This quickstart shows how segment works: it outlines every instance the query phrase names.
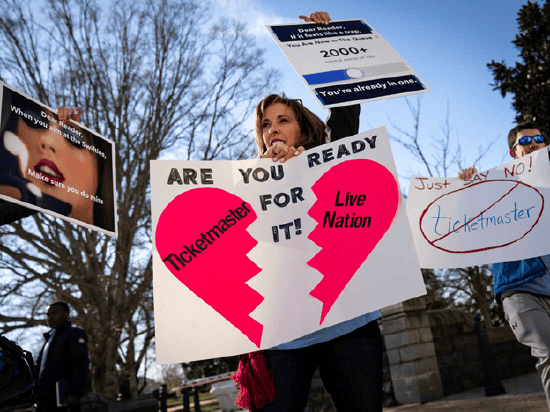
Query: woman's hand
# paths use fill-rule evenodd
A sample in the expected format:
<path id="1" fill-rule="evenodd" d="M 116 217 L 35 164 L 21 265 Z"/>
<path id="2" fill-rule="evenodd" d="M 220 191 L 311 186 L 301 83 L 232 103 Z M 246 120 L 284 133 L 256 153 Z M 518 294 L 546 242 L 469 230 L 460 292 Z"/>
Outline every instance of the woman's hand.
<path id="1" fill-rule="evenodd" d="M 58 117 L 60 121 L 65 122 L 72 120 L 79 122 L 81 111 L 79 108 L 74 108 L 58 107 L 57 112 Z"/>
<path id="2" fill-rule="evenodd" d="M 322 24 L 327 25 L 332 20 L 327 12 L 321 12 L 317 11 L 316 12 L 309 14 L 311 15 L 308 17 L 301 15 L 298 17 L 306 22 L 313 22 L 317 24 Z"/>
<path id="3" fill-rule="evenodd" d="M 472 176 L 478 172 L 475 166 L 472 166 L 472 167 L 464 169 L 460 172 L 458 174 L 458 178 L 461 180 L 471 180 Z"/>
<path id="4" fill-rule="evenodd" d="M 272 158 L 274 162 L 280 160 L 281 163 L 283 163 L 290 159 L 290 158 L 299 156 L 305 149 L 303 146 L 296 148 L 292 146 L 288 146 L 282 142 L 280 143 L 276 143 L 271 146 L 260 158 Z"/>

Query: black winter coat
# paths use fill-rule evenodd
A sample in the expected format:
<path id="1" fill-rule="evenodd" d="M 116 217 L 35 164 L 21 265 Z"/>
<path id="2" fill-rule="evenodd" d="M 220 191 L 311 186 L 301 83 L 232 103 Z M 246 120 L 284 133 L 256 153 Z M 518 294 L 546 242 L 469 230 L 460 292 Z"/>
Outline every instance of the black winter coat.
<path id="1" fill-rule="evenodd" d="M 66 320 L 59 325 L 56 329 L 55 335 L 48 350 L 45 367 L 39 378 L 37 386 L 35 388 L 35 400 L 51 397 L 55 392 L 56 382 L 61 379 L 65 379 L 69 380 L 69 394 L 77 397 L 81 397 L 85 394 L 89 369 L 89 362 L 87 342 L 88 342 L 87 336 L 83 329 L 72 327 L 70 321 Z M 40 352 L 37 364 L 37 372 L 40 373 L 40 367 L 44 350 L 45 343 Z M 47 343 L 52 331 L 44 334 Z"/>

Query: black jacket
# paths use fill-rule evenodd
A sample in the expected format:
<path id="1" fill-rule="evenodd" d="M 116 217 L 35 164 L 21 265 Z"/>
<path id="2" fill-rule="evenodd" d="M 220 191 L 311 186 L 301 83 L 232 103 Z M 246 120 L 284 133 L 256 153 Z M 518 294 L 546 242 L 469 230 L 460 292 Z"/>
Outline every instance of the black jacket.
<path id="1" fill-rule="evenodd" d="M 346 106 L 330 108 L 329 116 L 326 122 L 327 126 L 331 129 L 330 141 L 333 142 L 337 140 L 357 134 L 359 131 L 359 119 L 361 110 L 361 106 L 358 104 L 356 105 Z"/>
<path id="2" fill-rule="evenodd" d="M 66 320 L 57 327 L 53 340 L 50 344 L 47 354 L 44 370 L 39 377 L 38 383 L 35 389 L 35 400 L 51 397 L 55 392 L 56 382 L 61 379 L 65 379 L 69 380 L 69 394 L 77 397 L 81 397 L 85 394 L 89 369 L 89 362 L 87 342 L 88 342 L 87 336 L 83 329 L 72 327 L 70 321 Z M 36 367 L 39 374 L 44 350 L 45 343 L 41 350 Z M 44 334 L 47 343 L 52 331 Z"/>

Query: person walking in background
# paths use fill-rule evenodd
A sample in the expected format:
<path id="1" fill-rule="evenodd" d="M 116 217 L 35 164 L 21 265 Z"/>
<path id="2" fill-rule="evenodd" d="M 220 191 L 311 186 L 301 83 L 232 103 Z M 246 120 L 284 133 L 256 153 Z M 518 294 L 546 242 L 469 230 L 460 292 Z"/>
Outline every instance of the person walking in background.
<path id="1" fill-rule="evenodd" d="M 46 341 L 40 352 L 37 364 L 38 382 L 35 388 L 34 399 L 37 412 L 64 411 L 79 411 L 80 399 L 85 393 L 89 369 L 89 360 L 87 344 L 88 340 L 85 331 L 72 325 L 69 319 L 70 309 L 68 303 L 57 301 L 50 304 L 47 309 L 46 320 L 51 330 L 43 335 Z M 58 401 L 56 392 L 58 387 L 62 397 L 66 394 L 66 399 L 61 401 L 62 407 L 57 407 Z"/>

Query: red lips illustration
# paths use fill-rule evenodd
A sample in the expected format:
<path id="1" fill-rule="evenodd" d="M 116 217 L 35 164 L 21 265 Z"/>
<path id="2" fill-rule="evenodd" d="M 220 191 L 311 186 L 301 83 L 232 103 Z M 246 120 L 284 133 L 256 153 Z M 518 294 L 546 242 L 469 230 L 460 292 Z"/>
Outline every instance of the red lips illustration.
<path id="1" fill-rule="evenodd" d="M 50 182 L 53 186 L 57 182 L 62 183 L 65 179 L 64 175 L 63 175 L 54 162 L 43 158 L 37 163 L 34 167 L 35 172 L 39 173 L 48 177 Z"/>

